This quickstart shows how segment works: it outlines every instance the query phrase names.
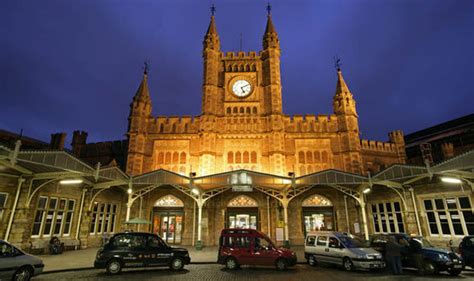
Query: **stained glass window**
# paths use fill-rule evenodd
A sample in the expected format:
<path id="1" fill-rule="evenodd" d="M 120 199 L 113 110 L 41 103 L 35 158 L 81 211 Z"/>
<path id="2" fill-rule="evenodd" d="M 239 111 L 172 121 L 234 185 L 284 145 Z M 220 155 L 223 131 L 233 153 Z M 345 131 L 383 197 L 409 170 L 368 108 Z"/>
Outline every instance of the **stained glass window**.
<path id="1" fill-rule="evenodd" d="M 231 200 L 228 204 L 228 207 L 256 207 L 258 206 L 257 202 L 253 199 L 249 197 L 244 195 L 240 195 Z"/>
<path id="2" fill-rule="evenodd" d="M 172 195 L 167 195 L 162 197 L 156 201 L 155 206 L 160 207 L 184 207 L 184 205 L 183 201 Z"/>
<path id="3" fill-rule="evenodd" d="M 309 197 L 304 200 L 302 206 L 305 207 L 326 206 L 332 206 L 332 204 L 330 200 L 320 195 L 314 195 Z"/>

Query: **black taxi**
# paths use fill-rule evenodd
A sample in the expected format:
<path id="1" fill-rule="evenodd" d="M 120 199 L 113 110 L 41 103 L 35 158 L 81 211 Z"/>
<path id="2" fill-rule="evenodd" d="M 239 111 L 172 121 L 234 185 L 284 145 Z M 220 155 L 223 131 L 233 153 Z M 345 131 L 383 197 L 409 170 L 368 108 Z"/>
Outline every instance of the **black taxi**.
<path id="1" fill-rule="evenodd" d="M 139 232 L 116 233 L 105 245 L 98 250 L 94 264 L 94 267 L 98 269 L 105 269 L 110 274 L 117 274 L 121 272 L 122 268 L 133 267 L 143 267 L 166 266 L 173 270 L 181 270 L 185 265 L 190 263 L 190 258 L 187 249 L 171 247 L 167 244 L 156 234 Z"/>

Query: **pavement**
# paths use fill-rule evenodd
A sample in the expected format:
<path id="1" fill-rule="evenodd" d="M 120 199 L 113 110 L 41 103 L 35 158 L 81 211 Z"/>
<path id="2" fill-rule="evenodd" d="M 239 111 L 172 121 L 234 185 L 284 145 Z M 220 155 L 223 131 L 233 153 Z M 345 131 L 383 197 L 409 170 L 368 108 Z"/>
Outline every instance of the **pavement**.
<path id="1" fill-rule="evenodd" d="M 88 248 L 86 249 L 76 250 L 70 251 L 66 251 L 59 255 L 38 255 L 43 261 L 45 265 L 44 272 L 56 272 L 72 270 L 87 269 L 93 268 L 93 265 L 98 248 Z M 191 259 L 191 263 L 216 263 L 217 259 L 217 253 L 218 247 L 205 247 L 201 250 L 197 250 L 191 246 L 181 246 L 188 249 Z M 296 252 L 297 256 L 299 262 L 305 262 L 304 257 L 304 246 L 293 246 L 291 249 Z"/>
<path id="2" fill-rule="evenodd" d="M 45 280 L 113 280 L 117 281 L 122 280 L 164 280 L 169 281 L 180 280 L 205 281 L 210 280 L 215 281 L 226 280 L 257 280 L 286 281 L 290 280 L 301 281 L 349 281 L 353 280 L 370 281 L 385 281 L 400 280 L 407 281 L 416 280 L 427 281 L 434 280 L 438 281 L 451 280 L 474 280 L 474 272 L 463 272 L 459 277 L 452 277 L 445 273 L 435 276 L 417 276 L 415 272 L 405 270 L 404 274 L 395 276 L 388 273 L 372 272 L 363 271 L 347 272 L 339 267 L 322 265 L 314 267 L 306 265 L 300 264 L 285 271 L 278 271 L 273 267 L 266 267 L 244 266 L 238 270 L 226 270 L 224 266 L 217 264 L 192 264 L 185 266 L 184 270 L 177 272 L 173 272 L 167 268 L 141 269 L 125 269 L 121 274 L 112 276 L 105 273 L 105 270 L 90 270 L 72 271 L 44 274 L 38 276 L 33 278 L 34 281 Z"/>

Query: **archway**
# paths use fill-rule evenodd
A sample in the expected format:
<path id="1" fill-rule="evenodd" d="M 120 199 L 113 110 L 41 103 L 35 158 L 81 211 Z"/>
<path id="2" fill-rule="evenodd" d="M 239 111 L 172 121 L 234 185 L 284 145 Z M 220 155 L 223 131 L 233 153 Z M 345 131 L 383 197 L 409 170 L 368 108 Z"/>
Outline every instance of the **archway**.
<path id="1" fill-rule="evenodd" d="M 228 202 L 226 212 L 227 214 L 226 227 L 231 228 L 244 228 L 259 229 L 258 205 L 257 201 L 250 197 L 245 195 L 240 195 L 235 197 Z"/>
<path id="2" fill-rule="evenodd" d="M 303 200 L 302 205 L 302 209 L 303 229 L 305 236 L 308 232 L 312 231 L 327 230 L 335 230 L 334 215 L 334 211 L 332 202 L 327 198 L 319 194 L 315 194 L 310 196 Z"/>
<path id="3" fill-rule="evenodd" d="M 162 239 L 168 243 L 173 244 L 180 244 L 182 240 L 183 223 L 184 211 L 184 204 L 182 200 L 173 195 L 169 194 L 164 196 L 160 198 L 154 203 L 153 210 L 153 219 L 152 226 L 153 232 L 159 235 Z"/>

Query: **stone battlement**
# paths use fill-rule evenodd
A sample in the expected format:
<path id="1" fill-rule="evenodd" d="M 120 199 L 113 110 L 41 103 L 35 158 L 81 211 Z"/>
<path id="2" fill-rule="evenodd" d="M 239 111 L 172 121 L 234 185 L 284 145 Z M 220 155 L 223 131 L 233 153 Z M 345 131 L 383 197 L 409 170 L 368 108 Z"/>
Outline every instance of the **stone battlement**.
<path id="1" fill-rule="evenodd" d="M 183 116 L 159 116 L 154 119 L 151 125 L 150 133 L 187 133 L 194 132 L 200 118 L 191 116 L 185 115 Z"/>
<path id="2" fill-rule="evenodd" d="M 284 121 L 287 129 L 287 131 L 300 132 L 309 132 L 313 131 L 320 132 L 329 132 L 337 130 L 337 119 L 336 115 L 325 115 L 321 114 L 317 115 L 312 114 L 302 115 L 297 114 L 292 116 L 286 116 Z"/>
<path id="3" fill-rule="evenodd" d="M 253 60 L 261 56 L 254 51 L 246 52 L 239 51 L 241 52 L 234 52 L 230 51 L 230 52 L 221 53 L 221 58 L 225 60 L 245 59 L 251 59 Z"/>
<path id="4" fill-rule="evenodd" d="M 361 140 L 361 146 L 362 150 L 378 151 L 383 152 L 388 152 L 392 153 L 396 152 L 396 146 L 394 143 L 377 141 L 369 140 Z"/>

